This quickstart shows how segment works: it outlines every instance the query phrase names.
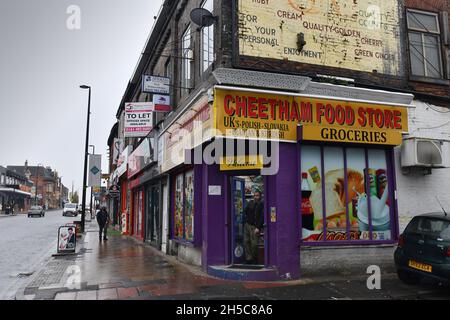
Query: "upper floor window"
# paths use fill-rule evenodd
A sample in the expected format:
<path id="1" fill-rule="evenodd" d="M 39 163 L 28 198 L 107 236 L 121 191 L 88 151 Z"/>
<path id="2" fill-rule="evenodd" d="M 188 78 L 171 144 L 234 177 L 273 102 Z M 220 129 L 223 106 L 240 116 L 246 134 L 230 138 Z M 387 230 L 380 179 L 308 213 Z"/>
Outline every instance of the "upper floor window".
<path id="1" fill-rule="evenodd" d="M 190 89 L 192 88 L 192 75 L 191 71 L 192 71 L 191 65 L 193 56 L 192 45 L 192 37 L 191 26 L 188 26 L 186 30 L 183 34 L 181 44 L 181 55 L 182 55 L 181 59 L 182 63 L 181 70 L 181 86 L 182 96 L 190 93 Z"/>
<path id="2" fill-rule="evenodd" d="M 407 10 L 407 21 L 409 44 L 411 67 L 411 72 L 413 76 L 419 76 L 433 78 L 443 78 L 443 71 L 440 42 L 440 30 L 439 26 L 438 15 L 434 13 L 411 10 Z"/>
<path id="3" fill-rule="evenodd" d="M 207 27 L 203 27 L 202 32 L 202 43 L 201 47 L 202 55 L 202 62 L 201 64 L 202 72 L 205 72 L 212 64 L 214 60 L 214 25 Z M 207 0 L 203 3 L 202 7 L 213 13 L 213 0 Z"/>

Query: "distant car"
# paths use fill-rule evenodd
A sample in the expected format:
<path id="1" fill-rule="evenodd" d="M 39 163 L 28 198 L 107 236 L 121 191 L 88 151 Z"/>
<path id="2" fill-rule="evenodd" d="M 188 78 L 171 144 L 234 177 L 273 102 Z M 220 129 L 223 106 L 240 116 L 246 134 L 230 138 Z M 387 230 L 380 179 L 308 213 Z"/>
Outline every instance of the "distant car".
<path id="1" fill-rule="evenodd" d="M 395 262 L 399 279 L 408 284 L 418 283 L 423 278 L 431 278 L 441 282 L 450 283 L 450 216 L 443 213 L 434 213 L 416 216 L 412 219 L 399 239 L 398 247 L 395 252 L 394 257 Z"/>
<path id="2" fill-rule="evenodd" d="M 33 206 L 29 209 L 28 213 L 28 217 L 37 216 L 43 217 L 45 216 L 45 212 L 42 206 Z"/>
<path id="3" fill-rule="evenodd" d="M 65 216 L 70 216 L 75 217 L 78 215 L 78 205 L 74 203 L 66 203 L 64 206 L 62 215 Z"/>

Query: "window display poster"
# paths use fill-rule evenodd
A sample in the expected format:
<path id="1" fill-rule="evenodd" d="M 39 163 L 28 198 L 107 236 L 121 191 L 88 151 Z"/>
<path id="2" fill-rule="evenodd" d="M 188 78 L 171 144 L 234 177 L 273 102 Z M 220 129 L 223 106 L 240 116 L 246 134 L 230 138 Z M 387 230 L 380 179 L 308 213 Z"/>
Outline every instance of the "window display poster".
<path id="1" fill-rule="evenodd" d="M 177 238 L 182 238 L 183 236 L 183 204 L 184 200 L 183 199 L 184 191 L 183 174 L 180 174 L 176 176 L 175 187 L 175 202 L 174 211 L 175 209 L 174 216 L 174 237 Z"/>
<path id="2" fill-rule="evenodd" d="M 185 181 L 186 185 L 184 191 L 185 189 L 185 208 L 184 206 L 185 212 L 185 239 L 191 242 L 194 238 L 194 234 L 193 236 L 194 230 L 194 174 L 193 169 L 185 174 Z"/>
<path id="3" fill-rule="evenodd" d="M 350 240 L 391 240 L 390 214 L 386 154 L 382 149 L 345 148 L 331 147 L 303 146 L 301 156 L 302 175 L 307 179 L 307 184 L 302 183 L 302 221 L 308 221 L 309 215 L 313 215 L 312 223 L 302 224 L 302 235 L 303 241 L 325 241 Z M 370 234 L 370 223 L 372 227 L 372 234 Z M 323 166 L 325 174 L 320 171 Z"/>

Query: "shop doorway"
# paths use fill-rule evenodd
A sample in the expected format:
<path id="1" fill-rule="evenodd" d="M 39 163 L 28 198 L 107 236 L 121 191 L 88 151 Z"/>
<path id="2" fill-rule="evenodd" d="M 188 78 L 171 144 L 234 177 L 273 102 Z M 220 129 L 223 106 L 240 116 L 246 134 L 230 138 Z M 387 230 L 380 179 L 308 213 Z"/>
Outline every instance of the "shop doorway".
<path id="1" fill-rule="evenodd" d="M 258 175 L 247 176 L 235 176 L 231 177 L 231 241 L 230 245 L 231 251 L 231 266 L 253 268 L 263 268 L 265 264 L 265 246 L 266 238 L 264 196 L 264 180 L 262 176 Z M 260 198 L 259 202 L 256 200 Z M 248 217 L 246 216 L 247 211 Z"/>
<path id="2" fill-rule="evenodd" d="M 146 235 L 145 239 L 152 244 L 159 247 L 161 238 L 160 229 L 160 188 L 158 185 L 154 185 L 147 188 L 146 195 L 147 210 L 146 215 Z"/>

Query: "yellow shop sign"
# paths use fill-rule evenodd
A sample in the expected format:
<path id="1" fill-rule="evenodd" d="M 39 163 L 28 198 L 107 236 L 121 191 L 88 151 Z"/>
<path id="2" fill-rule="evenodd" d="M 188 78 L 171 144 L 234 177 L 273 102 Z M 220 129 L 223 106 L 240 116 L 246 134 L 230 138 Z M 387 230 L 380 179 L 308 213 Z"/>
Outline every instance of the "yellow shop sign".
<path id="1" fill-rule="evenodd" d="M 220 164 L 220 171 L 243 170 L 259 170 L 263 168 L 263 157 L 260 155 L 247 155 L 245 156 L 233 156 L 221 157 Z"/>
<path id="2" fill-rule="evenodd" d="M 307 140 L 395 145 L 401 144 L 401 134 L 408 131 L 407 108 L 402 106 L 392 106 L 363 102 L 347 101 L 304 96 L 252 92 L 215 88 L 214 123 L 217 135 L 241 138 L 263 138 L 297 142 L 297 126 L 302 125 L 302 139 Z"/>
<path id="3" fill-rule="evenodd" d="M 302 133 L 303 140 L 339 142 L 370 144 L 395 145 L 400 145 L 402 142 L 402 133 L 399 131 L 381 131 L 364 129 L 364 130 L 349 128 L 331 127 L 309 126 L 304 126 Z"/>

